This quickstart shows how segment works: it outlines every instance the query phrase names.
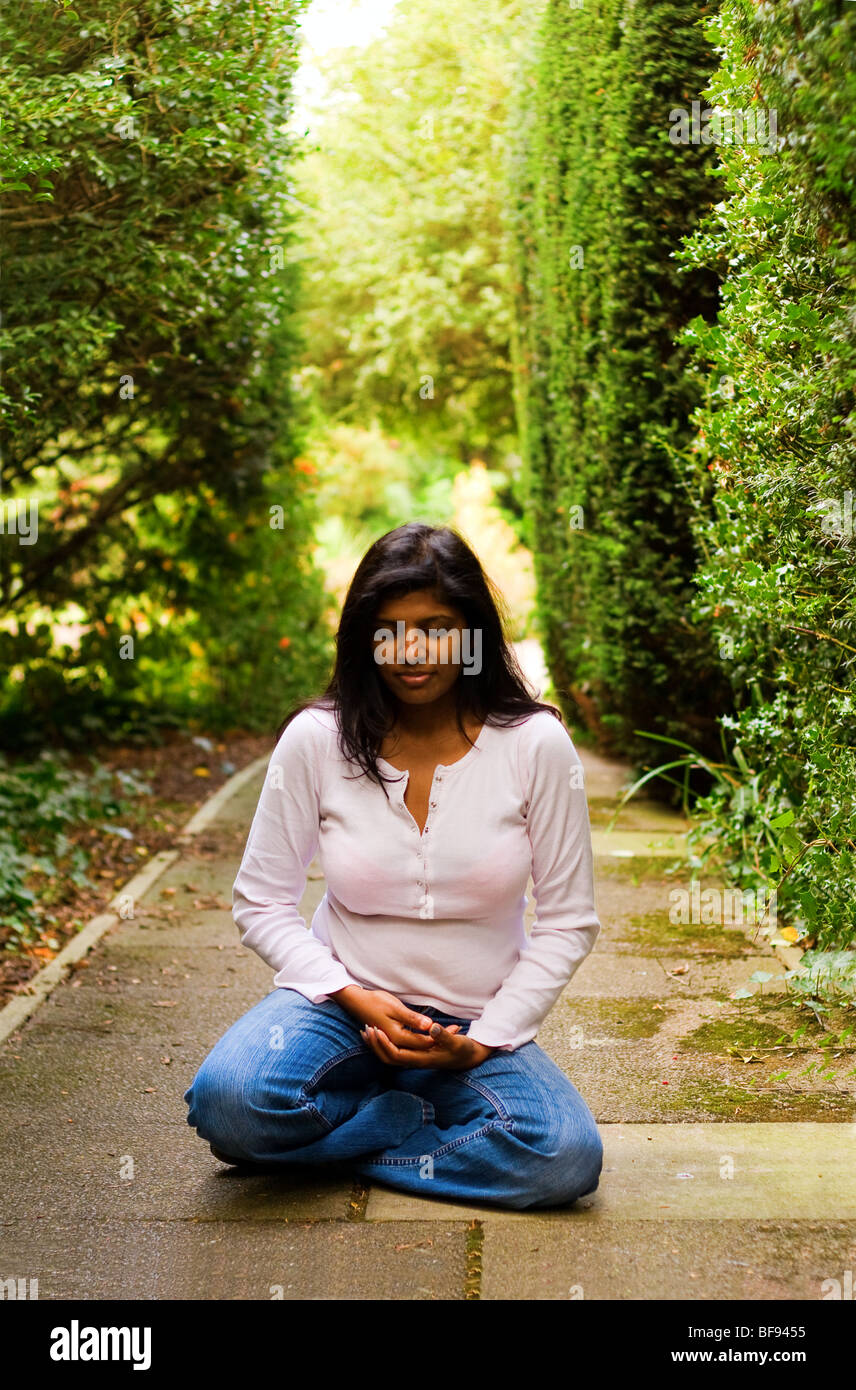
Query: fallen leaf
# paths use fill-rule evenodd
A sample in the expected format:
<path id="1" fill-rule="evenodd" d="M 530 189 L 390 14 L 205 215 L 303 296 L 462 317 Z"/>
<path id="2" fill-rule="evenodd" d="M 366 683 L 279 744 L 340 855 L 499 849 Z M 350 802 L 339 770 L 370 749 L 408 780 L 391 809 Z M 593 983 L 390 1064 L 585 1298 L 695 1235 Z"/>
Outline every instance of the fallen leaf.
<path id="1" fill-rule="evenodd" d="M 686 964 L 681 964 L 666 972 L 671 975 L 676 976 L 689 973 L 689 966 Z"/>

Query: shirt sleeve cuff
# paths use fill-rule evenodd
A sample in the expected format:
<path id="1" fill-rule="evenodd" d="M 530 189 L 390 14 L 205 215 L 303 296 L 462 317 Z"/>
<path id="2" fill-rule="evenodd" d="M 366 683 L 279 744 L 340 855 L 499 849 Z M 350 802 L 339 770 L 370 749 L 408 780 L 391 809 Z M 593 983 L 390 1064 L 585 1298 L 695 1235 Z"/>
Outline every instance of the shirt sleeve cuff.
<path id="1" fill-rule="evenodd" d="M 284 969 L 274 976 L 273 986 L 292 989 L 302 994 L 312 1003 L 320 1003 L 330 998 L 332 994 L 348 986 L 359 984 L 351 978 L 343 966 L 335 965 L 325 975 L 323 981 L 310 981 L 290 978 Z"/>
<path id="2" fill-rule="evenodd" d="M 467 1036 L 471 1039 L 495 1050 L 512 1051 L 521 1044 L 516 1041 L 508 1041 L 507 1035 L 498 1034 L 487 1027 L 480 1029 L 477 1021 L 468 1029 Z"/>

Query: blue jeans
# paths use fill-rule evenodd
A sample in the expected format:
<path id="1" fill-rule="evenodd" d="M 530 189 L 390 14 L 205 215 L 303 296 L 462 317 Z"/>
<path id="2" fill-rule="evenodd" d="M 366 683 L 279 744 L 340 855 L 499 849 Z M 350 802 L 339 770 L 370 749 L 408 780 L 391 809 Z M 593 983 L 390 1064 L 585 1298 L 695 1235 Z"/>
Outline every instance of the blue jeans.
<path id="1" fill-rule="evenodd" d="M 510 1052 L 498 1051 L 472 1069 L 456 1071 L 424 1067 L 395 1067 L 380 1060 L 360 1037 L 358 1022 L 333 999 L 314 1004 L 297 991 L 277 987 L 244 1015 L 223 1035 L 203 1062 L 184 1097 L 189 1106 L 188 1121 L 205 1141 L 232 1158 L 269 1167 L 346 1163 L 352 1172 L 416 1196 L 480 1202 L 520 1209 L 568 1204 L 597 1188 L 604 1156 L 596 1121 L 575 1086 L 533 1040 Z M 458 1022 L 465 1033 L 472 1023 L 420 1004 L 418 1010 L 444 1023 Z"/>

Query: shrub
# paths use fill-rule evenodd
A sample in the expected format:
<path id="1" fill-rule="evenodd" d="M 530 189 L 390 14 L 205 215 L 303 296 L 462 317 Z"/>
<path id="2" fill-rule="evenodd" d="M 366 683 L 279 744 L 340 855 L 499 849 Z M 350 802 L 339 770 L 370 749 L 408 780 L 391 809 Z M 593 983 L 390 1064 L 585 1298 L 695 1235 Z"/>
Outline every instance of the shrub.
<path id="1" fill-rule="evenodd" d="M 700 499 L 693 527 L 703 554 L 696 614 L 715 625 L 723 669 L 732 683 L 736 710 L 724 723 L 731 751 L 731 786 L 717 785 L 701 809 L 735 875 L 778 885 L 779 912 L 824 949 L 847 945 L 856 938 L 856 811 L 856 729 L 853 676 L 856 653 L 856 575 L 852 502 L 856 490 L 854 284 L 854 128 L 856 121 L 856 11 L 833 0 L 797 0 L 785 6 L 729 0 L 708 30 L 723 59 L 707 94 L 722 110 L 764 108 L 776 112 L 776 146 L 737 141 L 720 146 L 724 199 L 688 243 L 684 258 L 690 265 L 715 267 L 725 279 L 719 317 L 695 320 L 684 335 L 706 385 L 695 444 L 686 464 L 687 488 Z"/>
<path id="2" fill-rule="evenodd" d="M 698 557 L 690 526 L 692 511 L 679 461 L 700 391 L 684 370 L 689 350 L 675 341 L 680 329 L 698 313 L 715 314 L 717 277 L 705 267 L 682 272 L 672 254 L 709 200 L 709 149 L 670 142 L 670 111 L 691 105 L 715 63 L 698 21 L 705 7 L 694 0 L 659 0 L 645 5 L 613 0 L 572 9 L 564 0 L 553 0 L 545 7 L 538 42 L 520 81 L 520 134 L 516 154 L 519 335 L 515 352 L 531 520 L 527 542 L 536 556 L 540 619 L 550 671 L 568 717 L 585 722 L 612 751 L 644 756 L 650 748 L 634 736 L 639 727 L 717 749 L 715 718 L 729 701 L 704 620 L 691 621 L 692 578 Z"/>

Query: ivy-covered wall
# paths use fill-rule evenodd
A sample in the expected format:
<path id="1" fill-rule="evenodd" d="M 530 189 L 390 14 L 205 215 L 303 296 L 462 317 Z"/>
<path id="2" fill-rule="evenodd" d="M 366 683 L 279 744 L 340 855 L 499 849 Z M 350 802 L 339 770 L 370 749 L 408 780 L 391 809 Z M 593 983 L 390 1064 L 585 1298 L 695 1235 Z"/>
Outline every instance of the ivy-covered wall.
<path id="1" fill-rule="evenodd" d="M 690 618 L 697 553 L 680 455 L 691 437 L 689 417 L 699 400 L 699 388 L 686 374 L 687 347 L 677 345 L 677 333 L 693 316 L 717 312 L 717 275 L 705 266 L 682 272 L 673 254 L 713 197 L 708 146 L 670 140 L 674 108 L 690 109 L 716 64 L 699 22 L 706 7 L 697 0 L 587 0 L 582 8 L 550 0 L 519 83 L 519 123 L 512 172 L 517 220 L 518 335 L 515 346 L 517 401 L 525 454 L 531 545 L 536 555 L 540 620 L 551 673 L 568 717 L 587 725 L 607 749 L 651 758 L 652 743 L 635 738 L 637 728 L 688 739 L 702 747 L 718 746 L 714 719 L 730 698 L 705 623 Z"/>

